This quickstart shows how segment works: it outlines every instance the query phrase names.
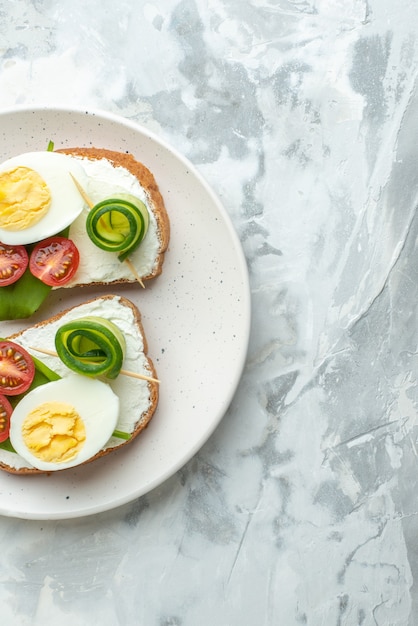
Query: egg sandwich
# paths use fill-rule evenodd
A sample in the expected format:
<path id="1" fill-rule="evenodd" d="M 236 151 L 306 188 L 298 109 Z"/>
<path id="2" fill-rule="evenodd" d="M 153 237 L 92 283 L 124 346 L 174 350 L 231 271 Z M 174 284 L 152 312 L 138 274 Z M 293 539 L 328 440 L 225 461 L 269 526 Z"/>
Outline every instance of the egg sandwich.
<path id="1" fill-rule="evenodd" d="M 170 235 L 170 224 L 164 201 L 151 171 L 132 155 L 100 148 L 76 148 L 25 153 L 14 157 L 0 164 L 0 320 L 26 318 L 39 309 L 51 289 L 139 282 L 141 286 L 161 273 Z"/>
<path id="2" fill-rule="evenodd" d="M 69 469 L 97 459 L 132 442 L 148 424 L 154 415 L 158 404 L 159 386 L 154 365 L 148 354 L 148 347 L 139 311 L 134 304 L 122 296 L 108 295 L 98 297 L 66 310 L 51 318 L 20 331 L 0 342 L 0 451 L 0 469 L 14 474 L 35 474 Z"/>

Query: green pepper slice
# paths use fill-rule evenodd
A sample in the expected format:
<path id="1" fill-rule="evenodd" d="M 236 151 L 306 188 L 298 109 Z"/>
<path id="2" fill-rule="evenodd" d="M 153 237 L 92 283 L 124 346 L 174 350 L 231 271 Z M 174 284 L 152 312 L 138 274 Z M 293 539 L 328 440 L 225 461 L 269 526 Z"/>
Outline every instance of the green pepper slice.
<path id="1" fill-rule="evenodd" d="M 125 351 L 125 341 L 123 335 L 117 326 L 112 322 L 103 318 L 94 316 L 89 316 L 66 323 L 59 328 L 55 336 L 55 345 L 58 356 L 68 368 L 80 374 L 92 377 L 104 376 L 110 379 L 116 378 L 119 374 L 122 367 Z"/>
<path id="2" fill-rule="evenodd" d="M 89 237 L 94 244 L 104 250 L 118 253 L 119 260 L 124 261 L 139 245 L 145 236 L 149 223 L 149 214 L 146 206 L 141 200 L 130 194 L 122 194 L 117 198 L 108 198 L 98 203 L 91 208 L 86 218 L 86 230 Z"/>

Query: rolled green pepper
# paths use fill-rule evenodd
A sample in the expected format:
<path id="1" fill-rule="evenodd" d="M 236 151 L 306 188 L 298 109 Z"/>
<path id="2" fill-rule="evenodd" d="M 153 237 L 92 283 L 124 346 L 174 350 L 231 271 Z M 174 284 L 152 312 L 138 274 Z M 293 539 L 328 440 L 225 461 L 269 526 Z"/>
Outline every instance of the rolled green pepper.
<path id="1" fill-rule="evenodd" d="M 149 215 L 146 205 L 140 200 L 131 194 L 122 194 L 116 198 L 108 198 L 98 203 L 91 208 L 86 218 L 86 228 L 88 236 L 95 245 L 104 250 L 118 253 L 119 260 L 124 261 L 139 245 L 145 236 L 149 223 Z"/>
<path id="2" fill-rule="evenodd" d="M 89 316 L 66 323 L 59 328 L 55 336 L 55 345 L 58 356 L 68 368 L 80 374 L 92 377 L 104 376 L 112 380 L 117 377 L 122 367 L 125 351 L 125 341 L 123 335 L 117 326 L 112 322 L 103 318 L 94 316 Z"/>

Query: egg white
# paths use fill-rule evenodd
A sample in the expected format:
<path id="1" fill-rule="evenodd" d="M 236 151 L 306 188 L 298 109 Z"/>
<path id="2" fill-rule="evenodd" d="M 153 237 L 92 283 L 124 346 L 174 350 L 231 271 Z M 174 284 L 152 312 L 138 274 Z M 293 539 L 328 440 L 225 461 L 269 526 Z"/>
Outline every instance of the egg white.
<path id="1" fill-rule="evenodd" d="M 10 440 L 16 452 L 35 468 L 46 471 L 61 470 L 76 466 L 91 458 L 104 447 L 115 429 L 119 414 L 119 399 L 108 384 L 101 381 L 76 374 L 70 374 L 64 378 L 44 384 L 34 389 L 22 398 L 13 411 L 10 426 Z M 67 403 L 73 406 L 84 422 L 86 437 L 84 444 L 77 456 L 67 461 L 57 463 L 44 461 L 35 456 L 27 447 L 22 436 L 22 425 L 28 414 L 41 404 L 54 401 Z"/>
<path id="2" fill-rule="evenodd" d="M 76 178 L 81 185 L 85 186 L 87 178 L 83 169 L 79 163 L 67 155 L 50 151 L 30 152 L 13 157 L 0 164 L 0 172 L 11 170 L 21 166 L 32 169 L 38 173 L 48 185 L 51 195 L 51 204 L 47 213 L 34 225 L 18 231 L 11 231 L 0 227 L 0 241 L 9 245 L 24 245 L 34 243 L 58 233 L 71 224 L 83 210 L 84 202 L 71 177 L 70 173 Z"/>

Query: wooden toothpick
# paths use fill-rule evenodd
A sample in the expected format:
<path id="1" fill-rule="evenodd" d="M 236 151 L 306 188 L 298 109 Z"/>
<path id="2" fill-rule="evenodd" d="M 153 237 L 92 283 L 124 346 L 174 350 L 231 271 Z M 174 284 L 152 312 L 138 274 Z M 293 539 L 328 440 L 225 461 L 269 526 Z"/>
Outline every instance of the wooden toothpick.
<path id="1" fill-rule="evenodd" d="M 70 171 L 70 175 L 75 185 L 81 196 L 86 203 L 88 205 L 89 209 L 93 208 L 94 204 L 91 200 L 86 193 L 84 189 L 79 182 Z M 128 257 L 124 261 L 139 284 L 140 284 L 142 288 L 146 288 L 143 282 L 136 269 Z"/>
<path id="2" fill-rule="evenodd" d="M 70 175 L 75 185 L 81 196 L 86 203 L 90 209 L 93 208 L 94 205 L 79 182 L 70 171 Z"/>
<path id="3" fill-rule="evenodd" d="M 160 382 L 158 379 L 142 374 L 134 372 L 127 370 L 121 369 L 120 374 L 130 377 L 155 383 L 159 384 Z M 58 354 L 54 351 L 42 348 L 34 347 L 29 347 L 30 350 L 33 350 L 43 354 L 51 356 L 58 357 Z"/>

